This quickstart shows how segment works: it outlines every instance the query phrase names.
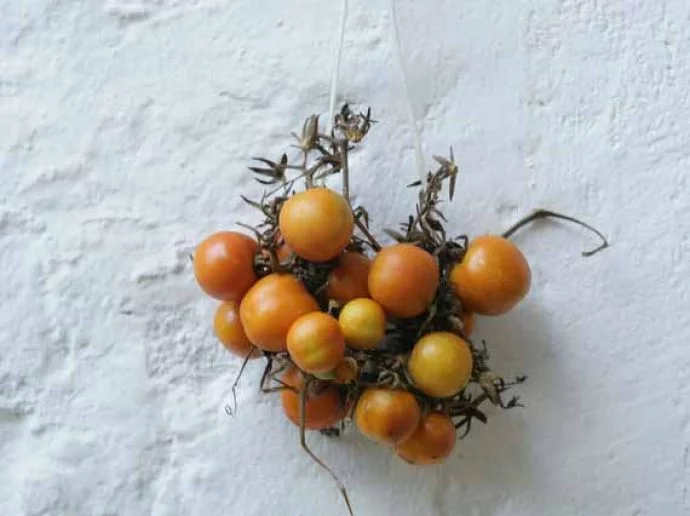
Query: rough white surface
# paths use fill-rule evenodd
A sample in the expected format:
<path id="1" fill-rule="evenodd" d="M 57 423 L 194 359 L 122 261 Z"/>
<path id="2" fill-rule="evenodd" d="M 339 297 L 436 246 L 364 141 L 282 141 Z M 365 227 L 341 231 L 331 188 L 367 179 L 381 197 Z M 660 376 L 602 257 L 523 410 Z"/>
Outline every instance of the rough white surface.
<path id="1" fill-rule="evenodd" d="M 345 514 L 333 484 L 298 449 L 297 430 L 283 419 L 276 401 L 255 392 L 261 365 L 253 365 L 240 386 L 240 413 L 232 419 L 223 412 L 238 363 L 214 343 L 209 324 L 214 305 L 194 285 L 186 253 L 206 233 L 252 219 L 237 194 L 259 192 L 244 169 L 252 154 L 277 155 L 306 115 L 326 110 L 340 2 L 255 0 L 0 0 L 0 515 L 291 515 Z M 497 231 L 538 205 L 556 208 L 598 224 L 612 238 L 613 248 L 587 261 L 578 252 L 594 240 L 573 227 L 542 223 L 517 238 L 532 263 L 535 281 L 528 301 L 505 318 L 480 320 L 478 335 L 488 339 L 498 371 L 531 375 L 521 392 L 528 408 L 499 414 L 460 445 L 456 457 L 444 466 L 420 470 L 396 461 L 388 452 L 353 436 L 333 443 L 312 435 L 313 446 L 347 482 L 358 515 L 690 515 L 690 214 L 688 184 L 690 161 L 690 3 L 685 0 L 494 0 L 411 2 L 398 3 L 417 113 L 422 121 L 425 153 L 442 153 L 453 144 L 463 172 L 458 198 L 446 209 L 457 232 Z M 413 156 L 384 1 L 352 0 L 342 72 L 343 99 L 373 105 L 379 123 L 354 161 L 354 192 L 370 206 L 376 227 L 393 226 L 409 212 L 415 197 L 402 185 L 414 177 Z"/>

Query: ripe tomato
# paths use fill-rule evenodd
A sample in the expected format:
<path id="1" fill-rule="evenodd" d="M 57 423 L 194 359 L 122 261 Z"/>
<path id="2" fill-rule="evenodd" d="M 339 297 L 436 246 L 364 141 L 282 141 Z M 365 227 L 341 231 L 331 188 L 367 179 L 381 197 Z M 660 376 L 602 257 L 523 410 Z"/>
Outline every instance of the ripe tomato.
<path id="1" fill-rule="evenodd" d="M 475 318 L 473 313 L 469 312 L 463 312 L 460 316 L 463 326 L 464 335 L 469 338 L 473 332 L 475 322 Z"/>
<path id="2" fill-rule="evenodd" d="M 252 348 L 254 350 L 249 359 L 259 358 L 261 354 L 251 343 L 247 337 L 240 321 L 238 306 L 236 302 L 223 302 L 218 307 L 215 313 L 213 324 L 214 331 L 219 341 L 232 353 L 240 357 L 245 358 Z"/>
<path id="3" fill-rule="evenodd" d="M 316 262 L 327 261 L 336 257 L 341 253 L 350 241 L 354 227 L 354 219 L 350 206 L 344 198 L 335 192 L 327 188 L 313 188 L 297 194 L 292 197 L 283 204 L 279 217 L 279 223 L 280 231 L 286 242 L 295 253 L 304 259 Z"/>
<path id="4" fill-rule="evenodd" d="M 271 274 L 259 280 L 247 293 L 240 304 L 240 317 L 247 336 L 252 343 L 263 350 L 277 352 L 287 350 L 287 334 L 293 323 L 302 316 L 308 313 L 318 311 L 319 307 L 317 303 L 304 287 L 294 276 L 286 274 Z"/>
<path id="5" fill-rule="evenodd" d="M 386 324 L 385 313 L 379 304 L 370 299 L 361 298 L 350 301 L 346 304 L 341 311 L 339 317 L 339 324 L 346 341 L 349 347 L 360 350 L 364 350 L 373 349 L 383 338 L 385 334 Z"/>
<path id="6" fill-rule="evenodd" d="M 305 428 L 312 430 L 319 430 L 331 427 L 345 416 L 345 407 L 339 389 L 333 385 L 321 383 L 315 391 L 308 391 L 305 406 Z M 281 402 L 286 415 L 295 425 L 300 426 L 300 394 L 289 389 L 283 389 L 281 393 Z M 290 368 L 281 378 L 284 383 L 300 391 L 304 388 L 304 380 L 303 375 L 297 368 Z"/>
<path id="7" fill-rule="evenodd" d="M 465 387 L 471 377 L 473 362 L 471 351 L 467 343 L 461 338 L 454 334 L 446 332 L 435 332 L 422 337 L 415 345 L 410 355 L 407 366 L 411 379 L 418 388 L 429 396 L 440 398 L 452 396 Z"/>
<path id="8" fill-rule="evenodd" d="M 507 312 L 526 296 L 529 290 L 531 279 L 530 268 L 524 256 L 518 248 L 506 238 L 493 235 L 486 235 L 475 238 L 471 243 L 462 261 L 454 266 L 451 271 L 450 280 L 456 294 L 460 299 L 464 309 L 484 315 L 497 315 Z"/>
<path id="9" fill-rule="evenodd" d="M 363 254 L 355 252 L 346 252 L 341 256 L 339 265 L 331 273 L 328 279 L 328 297 L 342 305 L 356 298 L 364 298 L 369 297 L 368 282 L 368 278 L 371 262 L 368 257 Z"/>
<path id="10" fill-rule="evenodd" d="M 355 422 L 360 431 L 369 438 L 380 443 L 396 446 L 410 437 L 416 429 L 421 417 L 421 409 L 415 397 L 407 391 L 378 388 L 369 388 L 362 393 L 355 408 Z"/>
<path id="11" fill-rule="evenodd" d="M 376 301 L 392 316 L 402 318 L 408 318 L 420 315 L 427 309 L 433 300 L 439 283 L 439 269 L 435 258 L 430 254 L 422 249 L 410 244 L 398 244 L 382 249 L 375 258 L 372 264 L 368 281 L 371 297 Z"/>
<path id="12" fill-rule="evenodd" d="M 289 330 L 287 337 L 287 348 L 293 362 L 303 371 L 313 374 L 320 374 L 329 372 L 336 368 L 343 359 L 345 350 L 345 341 L 338 322 L 334 317 L 322 312 L 313 312 L 302 316 L 293 323 Z"/>
<path id="13" fill-rule="evenodd" d="M 211 235 L 197 246 L 194 254 L 193 267 L 196 278 L 200 286 L 209 296 L 226 301 L 239 301 L 254 283 L 256 279 L 254 268 L 254 256 L 258 248 L 257 242 L 242 233 L 223 231 Z"/>
<path id="14" fill-rule="evenodd" d="M 428 465 L 440 463 L 452 453 L 456 442 L 456 430 L 452 421 L 448 415 L 437 412 L 433 412 L 423 417 L 419 425 L 411 437 L 399 445 L 396 451 L 399 456 L 409 463 L 419 465 Z"/>

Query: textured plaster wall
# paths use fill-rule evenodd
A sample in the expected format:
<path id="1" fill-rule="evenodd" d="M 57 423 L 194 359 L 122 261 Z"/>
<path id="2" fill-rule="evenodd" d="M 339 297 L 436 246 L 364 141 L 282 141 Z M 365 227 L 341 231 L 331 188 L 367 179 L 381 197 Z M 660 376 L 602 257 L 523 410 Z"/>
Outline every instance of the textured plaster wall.
<path id="1" fill-rule="evenodd" d="M 192 279 L 187 253 L 204 234 L 252 219 L 237 194 L 260 192 L 244 169 L 251 155 L 277 155 L 306 115 L 326 109 L 340 2 L 265 0 L 0 0 L 0 515 L 308 515 L 344 513 L 334 485 L 298 450 L 296 429 L 283 420 L 276 400 L 255 392 L 261 365 L 252 365 L 239 390 L 240 413 L 232 419 L 223 412 L 238 364 L 215 343 L 208 324 L 215 304 L 201 296 Z M 481 319 L 477 334 L 489 342 L 498 371 L 531 375 L 521 392 L 528 408 L 497 415 L 459 446 L 455 457 L 444 466 L 421 470 L 399 463 L 388 452 L 353 435 L 332 443 L 313 435 L 312 446 L 345 479 L 358 515 L 690 515 L 690 204 L 688 186 L 690 159 L 690 3 L 685 0 L 406 0 L 398 3 L 417 116 L 422 120 L 425 154 L 442 153 L 453 144 L 463 171 L 458 194 L 446 211 L 457 233 L 500 230 L 536 206 L 554 207 L 598 224 L 615 243 L 611 249 L 587 261 L 578 252 L 595 241 L 573 227 L 544 223 L 517 238 L 534 267 L 533 292 L 520 309 L 501 319 Z M 403 186 L 414 178 L 413 152 L 390 34 L 387 1 L 352 0 L 343 64 L 343 99 L 372 105 L 379 123 L 354 161 L 354 192 L 370 207 L 376 228 L 393 225 L 411 211 L 415 195 Z"/>

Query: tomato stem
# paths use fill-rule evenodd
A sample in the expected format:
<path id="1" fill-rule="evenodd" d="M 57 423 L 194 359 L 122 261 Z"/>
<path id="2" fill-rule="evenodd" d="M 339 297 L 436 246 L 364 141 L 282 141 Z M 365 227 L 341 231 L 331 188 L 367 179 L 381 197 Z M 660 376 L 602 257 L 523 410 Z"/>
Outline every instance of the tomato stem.
<path id="1" fill-rule="evenodd" d="M 350 501 L 345 486 L 336 474 L 317 456 L 311 450 L 306 443 L 306 398 L 308 390 L 310 378 L 307 377 L 301 390 L 300 395 L 299 411 L 300 427 L 300 443 L 302 448 L 317 465 L 327 471 L 336 484 L 346 504 L 350 516 L 354 516 Z"/>
<path id="2" fill-rule="evenodd" d="M 226 404 L 225 410 L 228 415 L 232 416 L 237 413 L 237 408 L 238 408 L 236 391 L 240 380 L 250 359 L 252 355 L 256 350 L 255 346 L 251 346 L 249 350 L 246 354 L 244 358 L 239 371 L 234 381 L 231 389 L 233 400 L 234 409 L 232 409 Z"/>
<path id="3" fill-rule="evenodd" d="M 355 222 L 360 231 L 363 233 L 367 240 L 370 245 L 375 252 L 379 252 L 382 247 L 373 236 L 369 230 L 359 217 L 355 217 Z"/>
<path id="4" fill-rule="evenodd" d="M 542 209 L 538 209 L 529 215 L 521 219 L 503 233 L 502 236 L 509 239 L 513 234 L 526 225 L 537 220 L 545 218 L 550 218 L 559 219 L 571 222 L 583 227 L 596 234 L 603 242 L 596 248 L 582 252 L 582 256 L 587 257 L 591 256 L 609 247 L 609 243 L 605 236 L 596 228 L 576 218 L 553 211 Z"/>
<path id="5" fill-rule="evenodd" d="M 349 174 L 348 144 L 346 139 L 338 143 L 341 164 L 343 197 L 345 198 L 348 204 L 350 204 Z"/>

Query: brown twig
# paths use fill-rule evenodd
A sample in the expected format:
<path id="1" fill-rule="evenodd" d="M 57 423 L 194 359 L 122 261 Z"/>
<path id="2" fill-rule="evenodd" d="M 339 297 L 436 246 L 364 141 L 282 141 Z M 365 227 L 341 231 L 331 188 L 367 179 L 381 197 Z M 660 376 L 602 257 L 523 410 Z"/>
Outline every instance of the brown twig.
<path id="1" fill-rule="evenodd" d="M 237 406 L 238 408 L 236 390 L 247 364 L 249 361 L 252 355 L 256 352 L 256 348 L 252 346 L 247 353 L 244 358 L 239 371 L 233 383 L 231 390 L 233 399 L 234 409 L 231 409 L 228 404 L 224 407 L 227 414 L 231 416 L 237 413 Z"/>
<path id="2" fill-rule="evenodd" d="M 576 224 L 589 230 L 597 235 L 603 241 L 599 246 L 591 250 L 582 252 L 582 256 L 587 257 L 592 256 L 610 246 L 605 236 L 596 228 L 576 218 L 553 211 L 542 209 L 538 209 L 531 214 L 521 219 L 503 233 L 502 236 L 509 239 L 513 234 L 526 225 L 534 221 L 545 218 L 553 218 L 568 221 Z"/>
<path id="3" fill-rule="evenodd" d="M 317 456 L 311 450 L 306 443 L 306 399 L 309 381 L 306 379 L 300 393 L 300 409 L 299 413 L 300 421 L 300 443 L 303 450 L 309 455 L 312 460 L 329 474 L 336 484 L 346 504 L 350 516 L 354 516 L 350 501 L 345 486 L 336 474 Z"/>

